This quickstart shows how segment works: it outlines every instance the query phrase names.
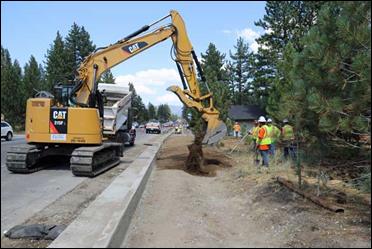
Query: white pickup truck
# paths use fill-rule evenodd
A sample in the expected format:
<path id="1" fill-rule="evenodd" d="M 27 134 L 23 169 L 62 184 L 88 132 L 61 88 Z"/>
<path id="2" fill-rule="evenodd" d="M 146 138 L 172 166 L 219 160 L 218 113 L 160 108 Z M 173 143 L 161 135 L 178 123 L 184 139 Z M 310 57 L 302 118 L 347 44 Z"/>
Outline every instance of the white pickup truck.
<path id="1" fill-rule="evenodd" d="M 160 134 L 161 132 L 161 127 L 160 122 L 156 121 L 157 120 L 153 120 L 149 122 L 148 122 L 145 127 L 146 131 L 146 133 L 155 133 Z"/>

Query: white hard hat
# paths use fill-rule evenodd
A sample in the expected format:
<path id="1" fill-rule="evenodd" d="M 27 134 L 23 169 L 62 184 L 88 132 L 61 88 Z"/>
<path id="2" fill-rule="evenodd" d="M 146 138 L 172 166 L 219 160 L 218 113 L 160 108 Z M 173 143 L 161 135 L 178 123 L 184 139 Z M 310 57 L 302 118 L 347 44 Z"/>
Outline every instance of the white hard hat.
<path id="1" fill-rule="evenodd" d="M 268 117 L 267 122 L 272 122 L 272 120 L 273 119 L 269 118 Z"/>
<path id="2" fill-rule="evenodd" d="M 284 123 L 288 123 L 288 119 L 284 119 L 283 122 Z"/>
<path id="3" fill-rule="evenodd" d="M 261 116 L 260 116 L 258 120 L 258 122 L 266 122 L 266 121 L 265 117 Z"/>

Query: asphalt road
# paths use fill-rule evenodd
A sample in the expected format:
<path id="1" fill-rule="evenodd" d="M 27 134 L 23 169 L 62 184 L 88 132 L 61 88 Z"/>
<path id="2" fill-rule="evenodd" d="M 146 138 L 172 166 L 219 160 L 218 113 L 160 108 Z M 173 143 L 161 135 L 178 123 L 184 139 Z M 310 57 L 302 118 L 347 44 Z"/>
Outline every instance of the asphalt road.
<path id="1" fill-rule="evenodd" d="M 73 176 L 67 163 L 56 163 L 45 169 L 31 174 L 14 174 L 8 171 L 5 164 L 7 150 L 12 146 L 20 144 L 25 144 L 25 140 L 23 135 L 15 135 L 12 141 L 6 141 L 2 139 L 1 144 L 1 231 L 7 230 L 13 226 L 21 223 L 53 202 L 76 187 L 86 179 L 85 177 L 77 177 Z M 137 129 L 137 135 L 135 144 L 142 144 L 147 142 L 153 136 L 157 134 L 145 134 L 143 129 Z M 128 151 L 135 147 L 127 147 Z"/>

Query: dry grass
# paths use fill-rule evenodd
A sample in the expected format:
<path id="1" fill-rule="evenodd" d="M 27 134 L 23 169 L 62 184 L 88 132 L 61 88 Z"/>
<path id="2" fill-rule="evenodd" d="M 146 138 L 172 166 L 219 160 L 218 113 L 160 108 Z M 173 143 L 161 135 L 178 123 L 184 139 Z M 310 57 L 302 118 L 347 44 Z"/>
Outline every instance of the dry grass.
<path id="1" fill-rule="evenodd" d="M 322 169 L 309 165 L 302 165 L 303 190 L 314 195 L 318 194 L 327 201 L 343 208 L 345 212 L 341 214 L 332 212 L 318 206 L 278 183 L 275 179 L 280 176 L 291 181 L 296 185 L 299 179 L 296 173 L 296 165 L 290 161 L 283 160 L 281 148 L 277 149 L 275 157 L 269 159 L 269 170 L 255 164 L 255 155 L 250 144 L 241 143 L 237 146 L 239 139 L 229 138 L 223 141 L 224 146 L 218 148 L 219 150 L 230 156 L 235 162 L 229 175 L 229 180 L 235 183 L 232 188 L 232 192 L 237 196 L 243 196 L 250 201 L 250 214 L 258 225 L 263 226 L 275 236 L 283 236 L 286 240 L 284 247 L 363 247 L 370 246 L 370 206 L 365 201 L 366 195 L 351 185 L 346 183 L 341 179 L 328 178 L 327 175 L 322 174 Z M 230 151 L 236 146 L 235 152 Z"/>
<path id="2" fill-rule="evenodd" d="M 255 181 L 257 187 L 263 186 L 263 185 L 274 181 L 279 176 L 283 177 L 296 184 L 298 184 L 298 177 L 296 173 L 296 167 L 294 163 L 289 160 L 283 160 L 283 154 L 280 148 L 276 151 L 276 156 L 269 158 L 269 170 L 261 166 L 261 156 L 259 154 L 258 158 L 260 162 L 257 166 L 255 162 L 256 157 L 252 149 L 252 145 L 239 139 L 228 137 L 222 141 L 223 145 L 217 148 L 232 158 L 236 161 L 234 176 L 237 178 L 246 178 Z M 367 204 L 371 202 L 369 193 L 365 193 L 340 179 L 334 179 L 330 180 L 326 174 L 321 170 L 308 165 L 302 165 L 302 185 L 305 190 L 319 196 L 321 196 L 337 203 L 362 204 Z"/>
<path id="3" fill-rule="evenodd" d="M 255 162 L 256 158 L 255 153 L 246 151 L 246 153 L 237 153 L 235 161 L 237 162 L 237 166 L 238 170 L 241 174 L 250 178 L 251 179 L 255 180 L 258 185 L 264 184 L 268 182 L 269 180 L 278 176 L 281 176 L 294 180 L 296 177 L 294 173 L 293 166 L 290 161 L 282 161 L 282 153 L 277 153 L 274 157 L 270 157 L 269 162 L 269 168 L 261 167 L 261 159 L 260 155 L 258 158 L 260 161 L 257 166 Z"/>

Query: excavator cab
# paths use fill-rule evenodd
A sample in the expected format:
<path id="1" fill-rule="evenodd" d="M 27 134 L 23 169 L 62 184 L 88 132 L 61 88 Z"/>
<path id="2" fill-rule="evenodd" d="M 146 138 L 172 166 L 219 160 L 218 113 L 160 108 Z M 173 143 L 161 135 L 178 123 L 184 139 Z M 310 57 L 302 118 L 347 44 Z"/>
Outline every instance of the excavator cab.
<path id="1" fill-rule="evenodd" d="M 70 100 L 70 96 L 73 88 L 74 88 L 74 85 L 58 83 L 54 88 L 54 96 L 55 104 L 59 106 L 65 106 L 63 107 L 73 106 L 73 104 Z"/>

